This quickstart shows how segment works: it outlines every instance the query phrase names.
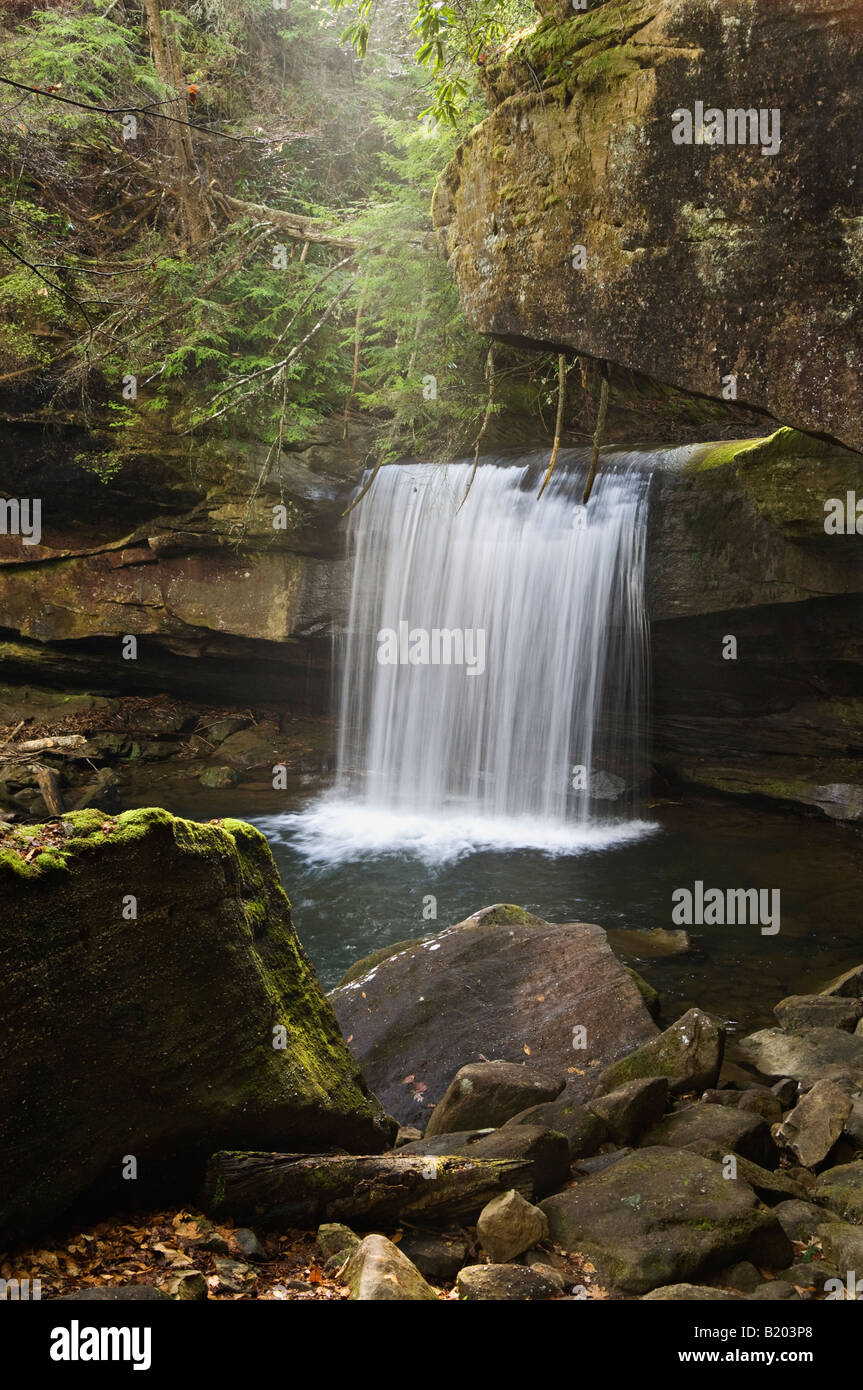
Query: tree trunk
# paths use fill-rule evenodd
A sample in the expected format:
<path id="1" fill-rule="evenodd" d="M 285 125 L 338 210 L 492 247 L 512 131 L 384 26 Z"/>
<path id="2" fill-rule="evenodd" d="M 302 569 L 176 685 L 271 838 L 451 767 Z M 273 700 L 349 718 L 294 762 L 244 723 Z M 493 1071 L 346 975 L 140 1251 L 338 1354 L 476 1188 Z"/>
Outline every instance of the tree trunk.
<path id="1" fill-rule="evenodd" d="M 219 1152 L 209 1160 L 205 1181 L 205 1205 L 216 1218 L 228 1217 L 269 1229 L 308 1228 L 325 1221 L 344 1223 L 360 1229 L 392 1229 L 404 1221 L 415 1224 L 442 1225 L 475 1217 L 492 1197 L 513 1188 L 530 1200 L 533 1192 L 533 1165 L 527 1161 L 391 1155 L 377 1156 L 304 1156 L 291 1154 Z"/>
<path id="2" fill-rule="evenodd" d="M 192 245 L 203 241 L 209 233 L 205 190 L 201 187 L 200 176 L 196 167 L 190 127 L 180 51 L 171 18 L 162 14 L 160 0 L 143 0 L 156 71 L 161 81 L 177 94 L 177 98 L 161 108 L 164 114 L 176 118 L 166 124 L 169 151 L 174 168 L 175 186 L 182 210 L 184 230 Z"/>

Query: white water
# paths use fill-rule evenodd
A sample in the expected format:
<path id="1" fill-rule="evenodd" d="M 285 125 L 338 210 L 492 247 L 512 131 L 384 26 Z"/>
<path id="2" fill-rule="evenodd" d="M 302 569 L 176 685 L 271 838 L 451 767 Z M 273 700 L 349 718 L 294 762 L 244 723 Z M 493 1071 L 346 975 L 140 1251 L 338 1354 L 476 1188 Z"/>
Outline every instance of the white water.
<path id="1" fill-rule="evenodd" d="M 465 505 L 459 510 L 471 464 L 386 466 L 352 517 L 348 541 L 355 560 L 348 632 L 343 652 L 337 780 L 334 790 L 292 821 L 293 844 L 311 858 L 335 860 L 389 851 L 411 852 L 435 862 L 480 849 L 538 849 L 553 855 L 606 847 L 641 835 L 652 828 L 636 815 L 646 768 L 647 640 L 643 593 L 648 457 L 606 456 L 587 510 L 580 506 L 587 455 L 569 456 L 539 502 L 537 462 L 506 466 L 480 465 Z M 381 664 L 379 632 L 404 623 L 409 632 L 458 629 L 484 633 L 484 670 L 469 675 L 467 665 Z M 573 787 L 574 768 L 586 769 L 587 790 Z"/>

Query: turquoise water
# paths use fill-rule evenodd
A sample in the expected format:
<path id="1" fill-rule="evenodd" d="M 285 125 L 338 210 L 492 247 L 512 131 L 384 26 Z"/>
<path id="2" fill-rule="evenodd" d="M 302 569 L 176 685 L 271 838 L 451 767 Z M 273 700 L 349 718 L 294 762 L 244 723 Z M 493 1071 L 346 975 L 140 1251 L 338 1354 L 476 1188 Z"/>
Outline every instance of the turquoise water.
<path id="1" fill-rule="evenodd" d="M 324 838 L 308 836 L 309 816 L 273 815 L 269 808 L 248 806 L 243 813 L 266 832 L 292 904 L 298 931 L 326 987 L 332 987 L 355 959 L 387 945 L 438 930 L 493 902 L 512 901 L 551 921 L 595 921 L 608 930 L 628 929 L 642 934 L 656 927 L 672 928 L 672 892 L 701 880 L 706 887 L 780 890 L 781 925 L 777 935 L 764 936 L 757 925 L 690 926 L 688 953 L 657 958 L 649 944 L 616 943 L 616 950 L 659 989 L 669 1019 L 695 1003 L 746 1029 L 770 1021 L 773 1005 L 786 994 L 809 991 L 863 958 L 863 933 L 859 907 L 863 894 L 863 846 L 859 832 L 819 820 L 750 809 L 743 804 L 701 801 L 656 804 L 647 811 L 654 829 L 638 838 L 549 855 L 529 849 L 483 850 L 434 859 L 426 844 L 423 854 L 369 847 L 346 858 L 344 841 L 333 840 L 328 853 Z M 437 917 L 427 917 L 432 897 Z"/>

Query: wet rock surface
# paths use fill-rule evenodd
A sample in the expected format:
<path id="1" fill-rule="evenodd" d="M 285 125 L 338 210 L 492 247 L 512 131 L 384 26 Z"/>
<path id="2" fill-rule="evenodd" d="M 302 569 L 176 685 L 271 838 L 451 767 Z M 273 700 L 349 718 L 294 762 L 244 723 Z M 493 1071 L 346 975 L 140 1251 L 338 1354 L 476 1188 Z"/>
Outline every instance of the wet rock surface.
<path id="1" fill-rule="evenodd" d="M 551 925 L 515 907 L 498 904 L 377 964 L 364 976 L 331 992 L 329 997 L 345 1036 L 353 1036 L 352 1049 L 371 1087 L 401 1123 L 425 1125 L 460 1067 L 488 1056 L 569 1078 L 570 1095 L 585 1097 L 600 1066 L 654 1036 L 657 1030 L 634 983 L 611 951 L 601 928 L 587 924 Z M 573 1023 L 586 1028 L 587 1052 L 573 1049 Z M 452 1007 L 452 1000 L 471 1001 L 479 991 L 484 1008 Z"/>

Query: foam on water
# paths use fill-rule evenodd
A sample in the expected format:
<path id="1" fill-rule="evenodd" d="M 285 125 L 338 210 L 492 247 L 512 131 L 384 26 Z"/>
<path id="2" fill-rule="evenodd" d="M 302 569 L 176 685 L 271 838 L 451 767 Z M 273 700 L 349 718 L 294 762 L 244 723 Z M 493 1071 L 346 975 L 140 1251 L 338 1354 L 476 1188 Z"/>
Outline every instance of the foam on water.
<path id="1" fill-rule="evenodd" d="M 528 817 L 487 817 L 469 812 L 413 813 L 373 807 L 331 793 L 299 812 L 255 821 L 270 840 L 287 842 L 307 860 L 329 865 L 386 855 L 410 855 L 432 866 L 453 861 L 475 852 L 492 851 L 537 850 L 551 857 L 610 849 L 637 839 L 657 829 L 651 822 L 635 820 L 589 825 L 574 821 L 543 821 Z"/>

